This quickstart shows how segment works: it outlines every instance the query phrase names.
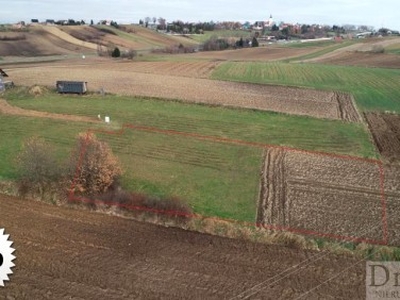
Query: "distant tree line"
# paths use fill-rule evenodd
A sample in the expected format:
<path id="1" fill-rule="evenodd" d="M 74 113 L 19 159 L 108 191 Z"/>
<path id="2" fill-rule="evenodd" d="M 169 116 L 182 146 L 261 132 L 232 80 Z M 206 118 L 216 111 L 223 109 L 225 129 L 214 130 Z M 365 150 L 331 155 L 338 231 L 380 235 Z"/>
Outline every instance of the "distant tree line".
<path id="1" fill-rule="evenodd" d="M 173 22 L 168 24 L 166 28 L 167 32 L 172 32 L 182 34 L 201 34 L 205 32 L 203 31 L 214 31 L 215 29 L 215 23 L 211 22 L 187 23 L 189 22 L 185 23 L 181 21 L 175 21 Z"/>
<path id="2" fill-rule="evenodd" d="M 259 43 L 256 37 L 255 36 L 251 39 L 246 39 L 240 38 L 239 40 L 230 38 L 219 38 L 215 36 L 213 36 L 202 45 L 202 51 L 217 51 L 229 49 L 233 49 L 251 47 L 258 47 Z"/>

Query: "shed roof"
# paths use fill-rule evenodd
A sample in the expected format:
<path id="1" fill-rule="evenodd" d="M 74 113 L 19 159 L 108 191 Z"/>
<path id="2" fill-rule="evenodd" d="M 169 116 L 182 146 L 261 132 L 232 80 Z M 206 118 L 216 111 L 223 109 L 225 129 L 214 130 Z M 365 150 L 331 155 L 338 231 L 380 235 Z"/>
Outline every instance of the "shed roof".
<path id="1" fill-rule="evenodd" d="M 8 77 L 7 73 L 5 73 L 0 67 L 0 75 L 3 77 Z"/>

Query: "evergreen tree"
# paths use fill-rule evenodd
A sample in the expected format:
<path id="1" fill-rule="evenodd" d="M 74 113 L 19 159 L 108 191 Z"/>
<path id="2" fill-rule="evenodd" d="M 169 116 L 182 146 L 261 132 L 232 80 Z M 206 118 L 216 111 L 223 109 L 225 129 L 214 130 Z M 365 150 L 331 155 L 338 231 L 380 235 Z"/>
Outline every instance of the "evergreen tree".
<path id="1" fill-rule="evenodd" d="M 258 47 L 259 45 L 258 41 L 256 37 L 253 37 L 252 42 L 252 47 Z"/>
<path id="2" fill-rule="evenodd" d="M 112 53 L 112 57 L 120 57 L 121 54 L 119 49 L 117 46 Z"/>

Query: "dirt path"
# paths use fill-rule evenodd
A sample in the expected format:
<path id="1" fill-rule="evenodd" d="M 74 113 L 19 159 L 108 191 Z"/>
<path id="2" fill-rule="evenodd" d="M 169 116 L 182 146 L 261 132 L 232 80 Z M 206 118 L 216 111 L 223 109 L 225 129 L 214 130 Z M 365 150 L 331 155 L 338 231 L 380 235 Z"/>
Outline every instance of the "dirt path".
<path id="1" fill-rule="evenodd" d="M 260 182 L 260 196 L 259 201 L 260 201 L 257 214 L 257 223 L 282 226 L 289 226 L 288 213 L 287 215 L 288 209 L 286 201 L 286 194 L 284 164 L 284 160 L 286 152 L 280 148 L 265 149 L 264 158 L 263 171 Z"/>
<path id="2" fill-rule="evenodd" d="M 0 299 L 294 299 L 336 275 L 328 284 L 323 284 L 300 299 L 365 299 L 365 262 L 322 252 L 313 252 L 274 246 L 269 246 L 242 241 L 216 237 L 177 229 L 161 227 L 112 216 L 58 207 L 0 195 L 0 228 L 4 227 L 14 242 L 16 258 L 14 272 L 5 288 L 0 288 Z"/>
<path id="3" fill-rule="evenodd" d="M 17 107 L 10 105 L 5 99 L 0 99 L 0 113 L 4 114 L 13 115 L 32 117 L 49 118 L 53 119 L 70 121 L 79 122 L 84 122 L 97 123 L 100 121 L 98 119 L 83 116 L 79 116 L 62 114 L 51 113 L 45 112 L 41 112 L 32 110 L 28 110 Z"/>
<path id="4" fill-rule="evenodd" d="M 393 114 L 366 113 L 365 117 L 367 121 L 378 149 L 382 156 L 390 163 L 394 163 L 400 166 L 400 116 Z"/>
<path id="5" fill-rule="evenodd" d="M 335 92 L 335 96 L 337 100 L 340 118 L 348 122 L 361 122 L 362 120 L 361 116 L 358 111 L 356 107 L 356 104 L 353 96 L 349 94 L 337 92 Z"/>

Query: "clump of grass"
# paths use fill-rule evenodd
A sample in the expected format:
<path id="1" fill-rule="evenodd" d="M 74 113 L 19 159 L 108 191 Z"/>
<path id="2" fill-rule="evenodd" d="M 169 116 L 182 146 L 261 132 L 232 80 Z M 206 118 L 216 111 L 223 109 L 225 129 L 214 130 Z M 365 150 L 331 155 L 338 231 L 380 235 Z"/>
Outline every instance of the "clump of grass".
<path id="1" fill-rule="evenodd" d="M 385 53 L 385 48 L 381 45 L 373 45 L 371 50 L 369 52 L 376 54 L 381 54 Z"/>
<path id="2" fill-rule="evenodd" d="M 28 93 L 33 96 L 36 97 L 41 96 L 48 93 L 49 91 L 49 89 L 45 87 L 37 85 L 33 85 L 35 86 L 31 86 L 28 90 Z"/>

